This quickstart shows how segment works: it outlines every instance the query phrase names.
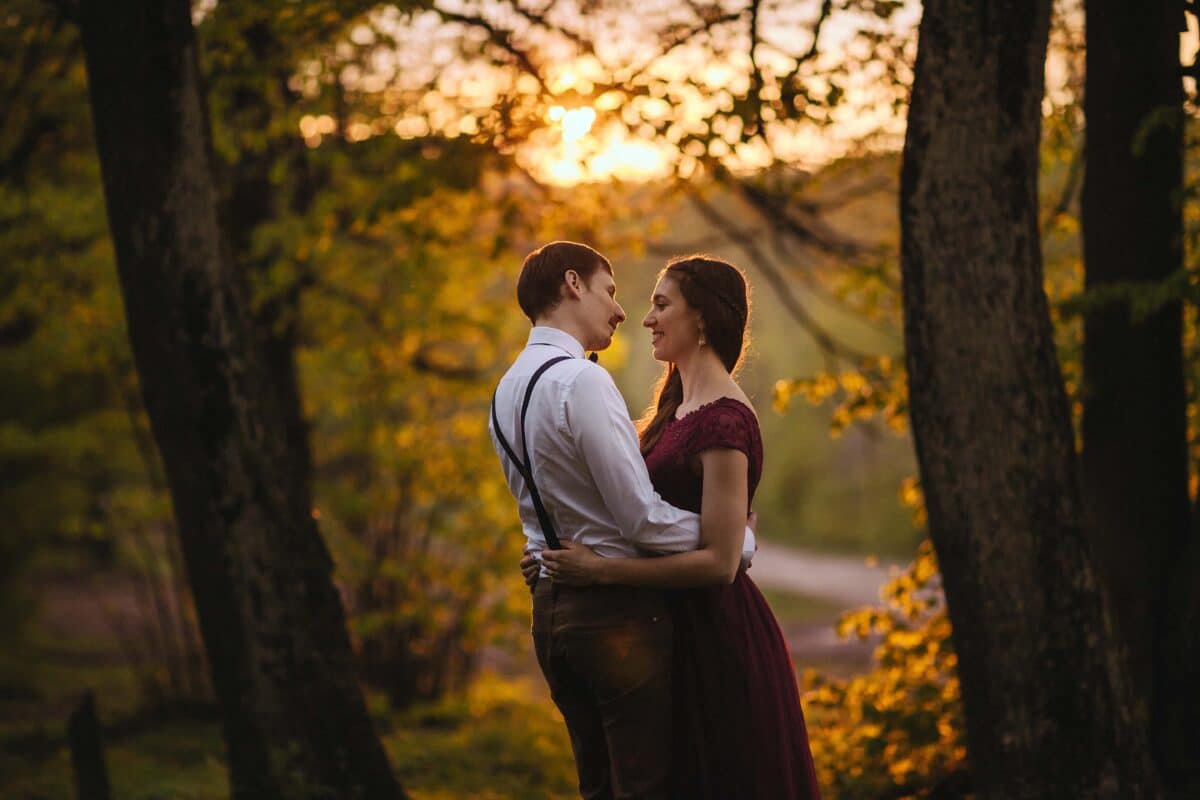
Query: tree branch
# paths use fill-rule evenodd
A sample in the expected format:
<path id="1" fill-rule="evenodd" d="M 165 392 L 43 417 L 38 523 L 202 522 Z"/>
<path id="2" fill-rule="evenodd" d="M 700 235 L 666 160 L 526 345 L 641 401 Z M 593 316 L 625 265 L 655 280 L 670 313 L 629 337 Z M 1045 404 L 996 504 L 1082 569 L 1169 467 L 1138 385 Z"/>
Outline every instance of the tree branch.
<path id="1" fill-rule="evenodd" d="M 545 83 L 540 70 L 533 62 L 528 53 L 515 44 L 512 32 L 499 28 L 488 20 L 480 16 L 473 16 L 445 10 L 440 8 L 433 8 L 444 20 L 457 22 L 470 26 L 479 28 L 487 33 L 491 42 L 512 57 L 521 69 L 536 79 L 544 92 L 550 94 L 549 89 Z"/>
<path id="2" fill-rule="evenodd" d="M 751 66 L 751 81 L 750 94 L 756 101 L 751 111 L 749 123 L 746 130 L 750 135 L 762 134 L 761 114 L 762 102 L 761 95 L 764 84 L 761 68 L 757 60 L 756 53 L 759 42 L 759 22 L 760 0 L 752 0 L 749 10 L 750 16 L 750 39 L 748 54 Z"/>
<path id="3" fill-rule="evenodd" d="M 520 17 L 531 23 L 561 36 L 572 42 L 584 53 L 590 55 L 596 55 L 594 43 L 580 34 L 548 21 L 546 15 L 555 7 L 555 2 L 551 2 L 543 10 L 536 12 L 521 7 L 516 1 L 509 8 Z"/>
<path id="4" fill-rule="evenodd" d="M 856 241 L 838 237 L 830 232 L 821 231 L 811 224 L 796 218 L 790 204 L 769 190 L 732 176 L 726 171 L 720 170 L 717 179 L 735 189 L 738 195 L 762 215 L 769 224 L 784 231 L 800 242 L 842 259 L 853 259 L 864 255 L 871 249 Z"/>
<path id="5" fill-rule="evenodd" d="M 815 320 L 795 295 L 787 281 L 750 234 L 740 229 L 700 196 L 697 190 L 689 186 L 687 196 L 703 217 L 722 232 L 744 252 L 773 288 L 787 312 L 805 330 L 828 357 L 860 361 L 867 358 L 865 354 L 838 341 Z"/>
<path id="6" fill-rule="evenodd" d="M 832 0 L 823 0 L 816 20 L 813 27 L 813 39 L 807 51 L 797 57 L 797 63 L 787 77 L 789 81 L 796 78 L 802 66 L 815 58 L 818 52 L 818 45 L 823 26 L 832 13 Z"/>
<path id="7" fill-rule="evenodd" d="M 738 21 L 744 16 L 745 10 L 718 14 L 689 2 L 689 5 L 700 20 L 699 24 L 689 27 L 677 26 L 665 32 L 662 42 L 662 49 L 655 55 L 636 67 L 623 71 L 627 75 L 618 81 L 623 88 L 630 89 L 654 63 L 668 55 L 671 51 L 703 33 L 707 33 L 718 26 Z"/>

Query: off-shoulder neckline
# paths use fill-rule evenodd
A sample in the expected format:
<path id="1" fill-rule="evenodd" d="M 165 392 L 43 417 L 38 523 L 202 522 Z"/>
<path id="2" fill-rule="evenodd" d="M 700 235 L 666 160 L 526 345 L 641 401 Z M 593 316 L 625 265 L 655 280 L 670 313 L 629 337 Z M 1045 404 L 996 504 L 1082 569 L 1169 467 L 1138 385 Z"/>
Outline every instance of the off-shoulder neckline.
<path id="1" fill-rule="evenodd" d="M 672 417 L 670 421 L 677 422 L 681 422 L 695 415 L 699 412 L 726 401 L 740 406 L 751 414 L 757 421 L 757 415 L 752 407 L 744 402 L 734 397 L 728 396 L 723 396 L 700 405 L 688 412 L 683 417 Z"/>

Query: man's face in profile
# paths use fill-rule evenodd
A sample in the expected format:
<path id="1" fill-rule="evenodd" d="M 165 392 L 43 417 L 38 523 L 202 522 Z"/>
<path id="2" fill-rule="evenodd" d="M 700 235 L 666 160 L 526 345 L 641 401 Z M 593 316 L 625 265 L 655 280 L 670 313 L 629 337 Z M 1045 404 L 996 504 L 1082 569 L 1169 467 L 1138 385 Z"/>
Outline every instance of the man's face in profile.
<path id="1" fill-rule="evenodd" d="M 586 339 L 583 343 L 585 349 L 596 351 L 603 350 L 611 345 L 613 335 L 619 324 L 626 319 L 625 311 L 615 299 L 616 289 L 615 279 L 608 270 L 602 268 L 595 271 L 589 281 L 582 281 L 580 314 Z"/>

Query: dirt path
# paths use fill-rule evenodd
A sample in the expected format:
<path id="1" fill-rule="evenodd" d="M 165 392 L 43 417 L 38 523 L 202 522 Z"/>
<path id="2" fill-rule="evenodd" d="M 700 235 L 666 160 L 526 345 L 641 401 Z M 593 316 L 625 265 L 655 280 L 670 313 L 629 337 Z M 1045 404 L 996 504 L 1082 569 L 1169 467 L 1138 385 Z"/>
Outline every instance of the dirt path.
<path id="1" fill-rule="evenodd" d="M 879 603 L 879 587 L 889 578 L 889 567 L 901 565 L 882 561 L 876 566 L 869 566 L 863 558 L 814 551 L 769 543 L 760 543 L 749 574 L 762 587 L 789 591 L 831 601 L 849 607 Z"/>
<path id="2" fill-rule="evenodd" d="M 879 586 L 887 580 L 891 563 L 868 566 L 864 558 L 820 552 L 776 544 L 762 543 L 749 574 L 761 588 L 786 591 L 828 601 L 833 609 L 827 616 L 799 622 L 783 622 L 784 633 L 799 668 L 811 666 L 837 674 L 849 674 L 868 668 L 874 643 L 845 642 L 837 638 L 833 627 L 841 610 L 879 603 Z M 112 637 L 111 617 L 133 624 L 140 619 L 135 584 L 126 575 L 51 579 L 42 585 L 39 625 L 50 637 L 104 639 Z M 513 659 L 500 653 L 489 653 L 483 660 L 491 666 L 501 666 L 502 671 L 537 672 L 531 657 Z M 107 660 L 120 660 L 119 654 L 114 652 Z"/>
<path id="3" fill-rule="evenodd" d="M 749 574 L 760 587 L 792 592 L 829 601 L 842 610 L 880 603 L 879 588 L 888 579 L 891 568 L 902 566 L 893 562 L 881 562 L 871 567 L 864 558 L 815 551 L 761 542 Z M 794 661 L 800 670 L 811 667 L 829 675 L 846 676 L 868 670 L 877 641 L 842 640 L 836 635 L 835 626 L 840 611 L 824 619 L 809 620 L 802 623 L 783 622 L 782 628 Z"/>

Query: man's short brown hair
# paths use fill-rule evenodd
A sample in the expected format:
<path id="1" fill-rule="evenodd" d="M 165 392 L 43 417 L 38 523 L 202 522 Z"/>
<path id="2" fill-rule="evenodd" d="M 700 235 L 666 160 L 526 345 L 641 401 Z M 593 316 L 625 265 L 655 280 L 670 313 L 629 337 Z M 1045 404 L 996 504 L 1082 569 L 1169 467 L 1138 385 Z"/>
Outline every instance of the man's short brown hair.
<path id="1" fill-rule="evenodd" d="M 557 306 L 561 299 L 561 290 L 565 273 L 573 269 L 588 285 L 596 271 L 602 268 L 612 274 L 611 264 L 603 255 L 587 245 L 566 241 L 556 241 L 547 244 L 530 253 L 524 261 L 517 285 L 518 302 L 525 315 L 533 322 Z"/>

